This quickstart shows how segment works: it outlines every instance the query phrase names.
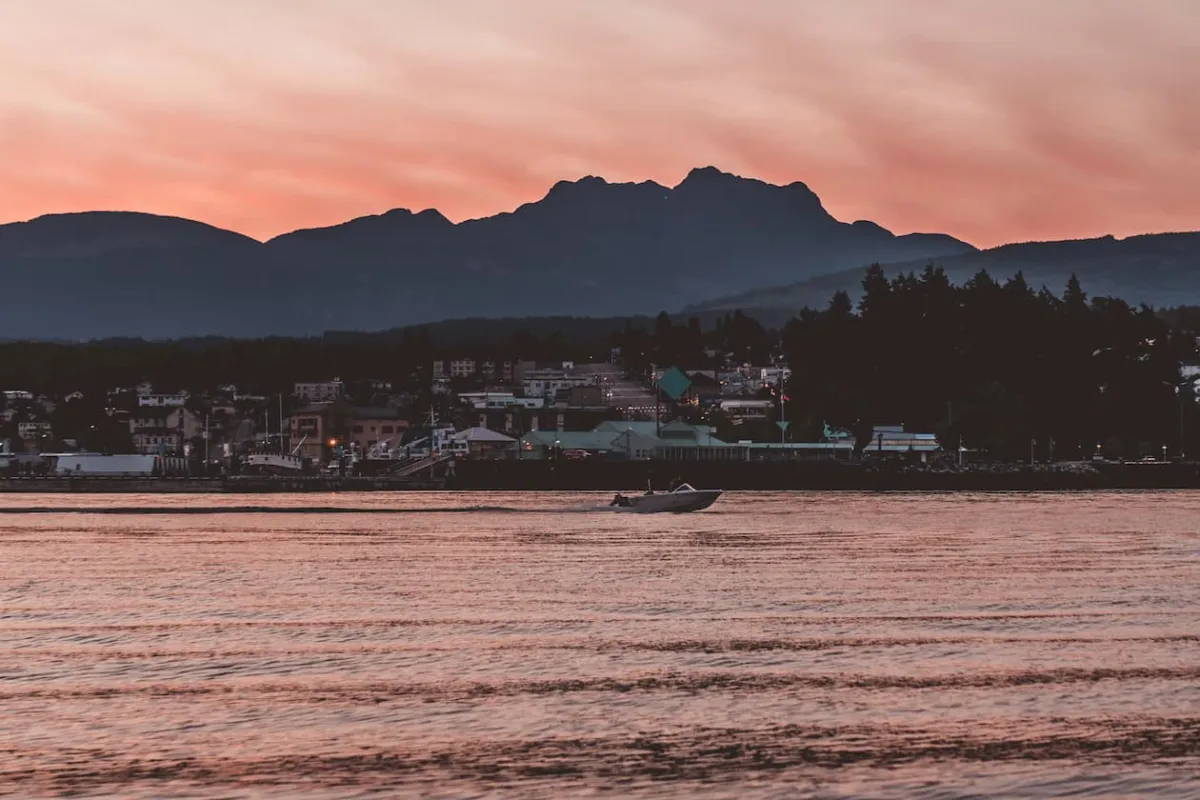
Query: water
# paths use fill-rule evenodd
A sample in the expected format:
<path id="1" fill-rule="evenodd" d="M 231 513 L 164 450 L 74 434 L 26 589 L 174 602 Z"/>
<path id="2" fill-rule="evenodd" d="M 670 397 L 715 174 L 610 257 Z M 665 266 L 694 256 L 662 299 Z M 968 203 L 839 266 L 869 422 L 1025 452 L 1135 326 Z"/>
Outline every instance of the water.
<path id="1" fill-rule="evenodd" d="M 564 512 L 608 500 L 608 495 L 487 494 L 276 496 L 244 498 L 148 496 L 0 496 L 0 635 L 0 794 L 144 797 L 738 797 L 1200 797 L 1200 493 L 1028 495 L 867 495 L 729 494 L 707 513 L 678 516 Z"/>

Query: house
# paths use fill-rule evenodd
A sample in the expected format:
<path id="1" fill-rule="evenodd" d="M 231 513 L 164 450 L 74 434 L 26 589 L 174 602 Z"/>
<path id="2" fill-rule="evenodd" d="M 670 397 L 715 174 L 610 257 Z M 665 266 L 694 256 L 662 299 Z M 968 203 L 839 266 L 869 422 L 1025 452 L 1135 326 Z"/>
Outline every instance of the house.
<path id="1" fill-rule="evenodd" d="M 293 411 L 289 420 L 290 437 L 289 442 L 289 449 L 295 450 L 300 457 L 318 460 L 323 456 L 326 440 L 329 436 L 329 411 L 332 403 L 320 403 L 307 406 Z"/>
<path id="2" fill-rule="evenodd" d="M 400 412 L 395 409 L 385 408 L 353 408 L 352 419 L 348 429 L 344 434 L 342 443 L 364 451 L 381 442 L 390 441 L 398 442 L 409 427 L 409 422 L 401 417 Z"/>
<path id="3" fill-rule="evenodd" d="M 185 405 L 189 396 L 187 392 L 183 391 L 175 393 L 142 393 L 139 391 L 137 397 L 137 405 L 144 408 L 153 407 L 169 407 L 173 408 L 177 407 L 181 407 Z"/>
<path id="4" fill-rule="evenodd" d="M 133 445 L 135 452 L 148 455 L 155 454 L 182 454 L 184 447 L 183 437 L 176 431 L 166 428 L 141 429 L 132 435 Z"/>
<path id="5" fill-rule="evenodd" d="M 463 358 L 451 360 L 438 359 L 432 362 L 432 374 L 435 379 L 442 378 L 454 378 L 459 379 L 471 377 L 477 373 L 477 364 L 473 359 Z"/>
<path id="6" fill-rule="evenodd" d="M 450 378 L 467 378 L 475 375 L 477 369 L 476 362 L 472 359 L 467 358 L 463 359 L 458 359 L 450 361 Z"/>
<path id="7" fill-rule="evenodd" d="M 342 397 L 344 393 L 344 383 L 336 378 L 331 381 L 304 383 L 298 382 L 294 384 L 293 395 L 301 400 L 310 403 L 332 402 Z"/>
<path id="8" fill-rule="evenodd" d="M 343 401 L 310 404 L 293 412 L 290 419 L 290 446 L 299 456 L 317 461 L 323 458 L 327 448 L 357 448 L 363 453 L 380 442 L 397 441 L 408 430 L 409 424 L 396 409 L 354 407 Z"/>
<path id="9" fill-rule="evenodd" d="M 485 427 L 472 427 L 454 434 L 451 438 L 451 451 L 474 458 L 505 458 L 513 456 L 517 453 L 517 440 L 510 436 L 497 432 Z"/>
<path id="10" fill-rule="evenodd" d="M 14 402 L 26 402 L 34 400 L 34 395 L 30 392 L 22 390 L 4 390 L 3 393 L 5 400 L 11 403 Z"/>
<path id="11" fill-rule="evenodd" d="M 141 454 L 170 453 L 182 454 L 183 445 L 202 435 L 204 428 L 203 422 L 194 414 L 185 408 L 152 406 L 138 408 L 130 412 L 128 423 L 135 450 Z"/>
<path id="12" fill-rule="evenodd" d="M 705 406 L 719 401 L 722 396 L 722 383 L 715 375 L 701 371 L 695 371 L 688 374 L 690 382 L 688 393 L 697 405 Z"/>
<path id="13" fill-rule="evenodd" d="M 759 375 L 762 385 L 776 386 L 784 384 L 789 381 L 792 375 L 792 371 L 786 366 L 778 365 L 779 366 L 764 367 L 760 368 Z"/>
<path id="14" fill-rule="evenodd" d="M 52 430 L 50 422 L 38 421 L 18 422 L 17 427 L 18 435 L 22 440 L 29 441 L 37 440 L 42 438 L 52 436 Z"/>

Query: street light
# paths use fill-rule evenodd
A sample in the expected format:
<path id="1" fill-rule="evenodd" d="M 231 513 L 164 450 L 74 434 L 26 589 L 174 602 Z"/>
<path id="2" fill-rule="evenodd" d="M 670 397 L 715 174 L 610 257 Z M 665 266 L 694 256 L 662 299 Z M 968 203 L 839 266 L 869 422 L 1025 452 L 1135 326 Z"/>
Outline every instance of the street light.
<path id="1" fill-rule="evenodd" d="M 1192 383 L 1189 379 L 1179 383 L 1175 383 L 1164 381 L 1161 382 L 1165 386 L 1173 388 L 1178 400 L 1179 414 L 1179 440 L 1178 447 L 1179 455 L 1181 460 L 1185 459 L 1184 444 L 1184 406 L 1182 389 Z"/>

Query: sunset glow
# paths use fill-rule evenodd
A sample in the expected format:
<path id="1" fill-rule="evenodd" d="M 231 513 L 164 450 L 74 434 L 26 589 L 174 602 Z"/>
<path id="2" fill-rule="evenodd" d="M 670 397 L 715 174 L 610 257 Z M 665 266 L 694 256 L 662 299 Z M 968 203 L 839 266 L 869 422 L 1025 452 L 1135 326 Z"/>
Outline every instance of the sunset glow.
<path id="1" fill-rule="evenodd" d="M 261 238 L 399 207 L 436 207 L 453 220 L 492 214 L 541 197 L 555 181 L 595 174 L 613 181 L 655 180 L 673 186 L 694 166 L 709 165 L 774 182 L 805 181 L 839 219 L 871 219 L 897 232 L 942 231 L 983 246 L 1011 241 L 1200 229 L 1200 4 L 1192 0 L 762 0 L 740 3 L 717 0 L 441 0 L 43 0 L 4 3 L 0 23 L 0 223 L 91 208 L 139 210 L 194 218 Z"/>

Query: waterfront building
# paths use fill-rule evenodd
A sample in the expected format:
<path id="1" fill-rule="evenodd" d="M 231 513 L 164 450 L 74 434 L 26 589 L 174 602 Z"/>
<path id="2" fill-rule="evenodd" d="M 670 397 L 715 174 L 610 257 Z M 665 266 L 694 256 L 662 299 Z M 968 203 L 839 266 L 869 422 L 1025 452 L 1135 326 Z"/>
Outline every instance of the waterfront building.
<path id="1" fill-rule="evenodd" d="M 514 457 L 517 453 L 517 439 L 484 427 L 475 426 L 453 434 L 450 438 L 450 450 L 456 454 L 474 458 L 493 459 Z"/>
<path id="2" fill-rule="evenodd" d="M 725 399 L 720 401 L 720 408 L 735 425 L 750 421 L 768 420 L 772 414 L 775 406 L 774 401 L 770 400 L 744 399 Z"/>

